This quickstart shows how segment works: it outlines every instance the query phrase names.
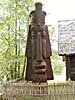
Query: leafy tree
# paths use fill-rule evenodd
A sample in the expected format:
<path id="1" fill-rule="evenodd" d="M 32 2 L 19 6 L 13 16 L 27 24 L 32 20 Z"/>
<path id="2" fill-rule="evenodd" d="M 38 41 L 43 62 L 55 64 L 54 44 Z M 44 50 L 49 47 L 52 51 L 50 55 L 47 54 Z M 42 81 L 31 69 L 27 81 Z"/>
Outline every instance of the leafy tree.
<path id="1" fill-rule="evenodd" d="M 61 75 L 63 73 L 63 69 L 65 65 L 65 63 L 63 63 L 62 59 L 63 58 L 59 56 L 57 51 L 54 50 L 52 53 L 51 61 L 52 63 L 53 73 L 56 75 Z"/>
<path id="2" fill-rule="evenodd" d="M 51 25 L 49 25 L 49 31 L 50 39 L 52 50 L 51 62 L 54 75 L 60 75 L 64 72 L 63 71 L 65 64 L 62 60 L 62 59 L 63 58 L 58 55 L 58 51 L 53 49 L 53 45 L 56 41 L 58 43 L 56 39 L 57 38 L 54 38 L 55 31 L 55 27 L 54 27 Z"/>
<path id="3" fill-rule="evenodd" d="M 25 49 L 27 34 L 27 29 L 29 22 L 29 14 L 32 9 L 33 5 L 33 0 L 1 0 L 0 3 L 0 9 L 1 7 L 0 12 L 1 12 L 0 19 L 0 70 L 1 68 L 0 74 L 1 76 L 5 74 L 10 74 L 8 75 L 9 77 L 7 78 L 12 78 L 21 77 L 20 71 L 21 72 L 22 72 L 24 64 L 25 54 L 24 56 L 25 50 L 23 49 Z"/>
<path id="4" fill-rule="evenodd" d="M 27 34 L 29 22 L 29 15 L 30 11 L 34 8 L 34 4 L 33 0 L 0 0 L 0 77 L 4 76 L 5 74 L 8 75 L 8 79 L 12 79 L 23 76 L 24 75 L 25 65 L 25 50 L 26 46 Z M 57 55 L 57 51 L 53 51 L 53 54 L 51 58 L 52 60 L 52 64 L 54 73 L 60 74 L 61 72 L 62 67 L 63 69 L 63 64 L 60 57 Z M 55 29 L 52 25 L 51 27 L 50 25 L 49 30 L 51 36 L 51 40 L 54 34 Z M 53 44 L 53 41 L 52 42 Z"/>

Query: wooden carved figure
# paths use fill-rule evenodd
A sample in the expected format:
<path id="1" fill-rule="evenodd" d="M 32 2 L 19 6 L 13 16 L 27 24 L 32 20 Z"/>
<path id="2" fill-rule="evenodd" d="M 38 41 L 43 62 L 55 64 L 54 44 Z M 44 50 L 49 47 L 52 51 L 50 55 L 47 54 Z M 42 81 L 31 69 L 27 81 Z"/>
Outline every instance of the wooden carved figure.
<path id="1" fill-rule="evenodd" d="M 46 26 L 45 24 L 45 20 L 46 12 L 42 11 L 42 4 L 40 3 L 36 3 L 35 6 L 35 10 L 30 13 L 30 16 L 31 22 L 29 26 L 29 29 L 27 41 L 26 52 L 25 54 L 27 58 L 26 73 L 26 77 L 24 78 L 28 81 L 31 81 L 35 83 L 37 82 L 41 83 L 42 82 L 47 82 L 47 80 L 53 80 L 53 75 L 50 59 L 51 54 L 52 56 L 51 47 L 50 41 L 49 37 L 47 24 Z"/>

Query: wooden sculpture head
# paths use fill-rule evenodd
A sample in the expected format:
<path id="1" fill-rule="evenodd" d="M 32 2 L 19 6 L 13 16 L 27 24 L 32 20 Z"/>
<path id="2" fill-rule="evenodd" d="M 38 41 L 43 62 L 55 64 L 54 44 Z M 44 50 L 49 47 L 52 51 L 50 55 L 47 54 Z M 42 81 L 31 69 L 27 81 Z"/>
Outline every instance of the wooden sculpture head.
<path id="1" fill-rule="evenodd" d="M 30 13 L 31 25 L 30 23 L 29 34 L 29 38 L 27 38 L 31 40 L 28 40 L 29 45 L 28 43 L 28 45 L 31 47 L 26 47 L 30 49 L 31 49 L 29 53 L 27 48 L 26 51 L 27 49 L 28 54 L 27 55 L 29 55 L 29 54 L 30 53 L 31 57 L 30 55 L 31 62 L 31 65 L 30 65 L 32 69 L 32 81 L 35 82 L 40 82 L 38 83 L 43 82 L 47 82 L 47 64 L 46 59 L 48 55 L 47 53 L 49 49 L 49 54 L 51 50 L 50 49 L 50 43 L 47 44 L 48 41 L 49 43 L 48 37 L 49 39 L 48 34 L 48 32 L 46 28 L 48 27 L 45 25 L 45 18 L 46 14 L 43 10 L 42 12 L 42 4 L 40 3 L 36 3 L 35 6 L 35 10 Z M 50 58 L 50 53 L 49 56 Z"/>

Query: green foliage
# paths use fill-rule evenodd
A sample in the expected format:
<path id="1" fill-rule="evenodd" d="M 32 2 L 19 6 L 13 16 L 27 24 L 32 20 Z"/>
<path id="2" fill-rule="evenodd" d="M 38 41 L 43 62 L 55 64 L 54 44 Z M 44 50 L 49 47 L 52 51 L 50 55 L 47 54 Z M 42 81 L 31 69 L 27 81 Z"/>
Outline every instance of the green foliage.
<path id="1" fill-rule="evenodd" d="M 63 69 L 65 65 L 65 63 L 63 63 L 62 58 L 59 56 L 57 51 L 53 51 L 52 53 L 52 57 L 51 58 L 53 71 L 55 75 L 61 75 L 63 73 Z"/>
<path id="2" fill-rule="evenodd" d="M 8 79 L 12 79 L 15 78 L 14 72 L 15 74 L 15 72 L 19 74 L 16 74 L 16 77 L 20 77 L 22 75 L 19 73 L 22 73 L 25 59 L 25 51 L 27 36 L 27 31 L 29 30 L 27 30 L 29 23 L 29 18 L 30 10 L 31 12 L 33 8 L 34 10 L 34 4 L 33 0 L 0 0 L 0 78 L 4 76 L 5 74 L 9 76 Z M 60 74 L 63 68 L 63 64 L 60 58 L 57 54 L 57 52 L 53 51 L 52 62 L 53 69 L 54 73 L 59 74 Z M 50 26 L 49 31 L 51 33 L 51 37 L 53 36 L 55 29 L 53 26 Z M 12 75 L 13 73 L 13 77 Z"/>
<path id="3" fill-rule="evenodd" d="M 29 14 L 33 7 L 33 0 L 0 0 L 0 9 L 1 7 L 0 12 L 0 78 L 4 76 L 6 73 L 6 75 L 10 74 L 8 78 L 11 79 L 11 78 L 15 78 L 15 75 L 12 76 L 12 73 L 13 75 L 16 67 L 16 73 L 22 73 L 22 71 L 25 61 L 24 63 L 25 55 L 25 50 L 27 35 L 27 28 L 29 24 Z M 19 77 L 21 76 L 20 74 Z"/>

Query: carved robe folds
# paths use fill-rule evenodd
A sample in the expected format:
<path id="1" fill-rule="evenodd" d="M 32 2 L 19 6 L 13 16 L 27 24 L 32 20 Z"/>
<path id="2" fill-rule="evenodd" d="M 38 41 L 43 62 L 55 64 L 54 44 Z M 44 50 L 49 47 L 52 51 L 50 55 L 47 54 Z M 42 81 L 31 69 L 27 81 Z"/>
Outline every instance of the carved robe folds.
<path id="1" fill-rule="evenodd" d="M 49 38 L 48 29 L 48 28 L 45 24 L 45 18 L 46 14 L 43 10 L 42 12 L 42 5 L 39 3 L 38 3 L 34 6 L 36 6 L 36 10 L 31 12 L 30 16 L 31 20 L 31 24 L 29 25 L 29 29 L 28 36 L 27 40 L 26 53 L 25 52 L 27 59 L 26 74 L 25 80 L 26 79 L 27 81 L 38 82 L 47 82 L 47 80 L 51 80 L 53 79 L 53 75 L 50 59 L 50 57 L 52 53 L 51 50 L 51 46 Z"/>

